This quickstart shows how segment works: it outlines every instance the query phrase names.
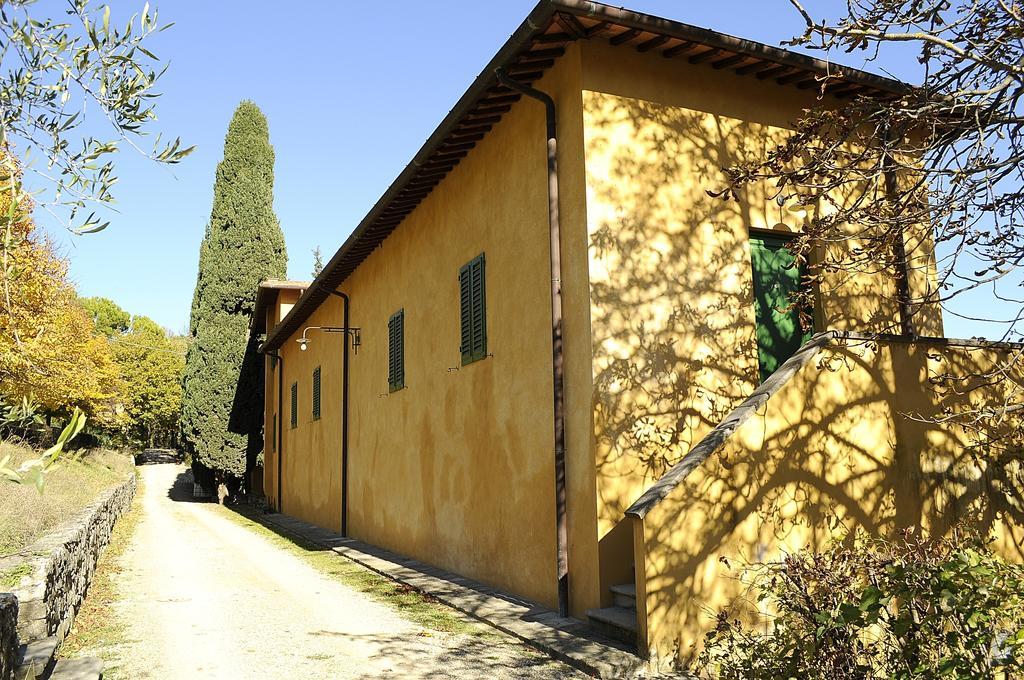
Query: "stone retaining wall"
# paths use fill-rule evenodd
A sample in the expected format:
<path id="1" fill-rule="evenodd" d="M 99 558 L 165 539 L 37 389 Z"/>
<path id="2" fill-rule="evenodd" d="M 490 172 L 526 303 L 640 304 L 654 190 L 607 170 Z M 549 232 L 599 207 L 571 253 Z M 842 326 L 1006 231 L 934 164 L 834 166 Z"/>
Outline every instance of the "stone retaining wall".
<path id="1" fill-rule="evenodd" d="M 18 649 L 17 635 L 16 630 L 18 614 L 18 601 L 14 595 L 7 593 L 0 593 L 0 680 L 8 680 L 12 675 Z"/>
<path id="2" fill-rule="evenodd" d="M 17 554 L 0 559 L 0 574 L 26 573 L 12 590 L 16 598 L 17 634 L 21 645 L 51 636 L 56 636 L 58 644 L 63 640 L 71 626 L 93 576 L 98 557 L 109 541 L 112 529 L 117 519 L 129 509 L 136 489 L 136 476 L 132 476 L 124 482 L 102 493 L 97 500 L 60 526 Z M 1 647 L 6 647 L 7 638 L 0 636 Z M 0 632 L 6 632 L 0 616 Z M 0 657 L 8 652 L 1 648 Z M 5 676 L 0 671 L 0 680 Z"/>

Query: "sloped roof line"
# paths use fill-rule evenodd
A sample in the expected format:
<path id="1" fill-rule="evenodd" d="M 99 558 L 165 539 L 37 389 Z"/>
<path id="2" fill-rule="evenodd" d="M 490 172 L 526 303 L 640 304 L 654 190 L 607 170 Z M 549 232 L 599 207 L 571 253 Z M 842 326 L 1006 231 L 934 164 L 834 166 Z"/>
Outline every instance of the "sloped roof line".
<path id="1" fill-rule="evenodd" d="M 606 39 L 613 44 L 646 52 L 658 51 L 665 59 L 685 59 L 690 63 L 803 89 L 820 88 L 840 98 L 856 95 L 893 96 L 907 92 L 911 87 L 894 80 L 775 47 L 683 23 L 599 3 L 580 0 L 541 0 L 495 55 L 407 165 L 343 243 L 282 322 L 270 332 L 263 349 L 272 350 L 278 348 L 447 175 L 493 127 L 521 96 L 499 83 L 494 72 L 501 67 L 518 80 L 529 84 L 539 79 L 553 65 L 569 43 L 582 39 Z"/>

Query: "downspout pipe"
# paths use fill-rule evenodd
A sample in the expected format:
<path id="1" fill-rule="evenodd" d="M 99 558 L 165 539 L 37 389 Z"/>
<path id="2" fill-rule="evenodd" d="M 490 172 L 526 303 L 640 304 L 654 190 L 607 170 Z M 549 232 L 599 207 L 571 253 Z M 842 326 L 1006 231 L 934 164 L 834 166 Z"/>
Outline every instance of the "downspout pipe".
<path id="1" fill-rule="evenodd" d="M 349 357 L 350 337 L 350 297 L 346 294 L 335 290 L 323 289 L 327 292 L 342 299 L 344 304 L 343 319 L 344 334 L 343 365 L 343 393 L 342 416 L 341 467 L 341 514 L 340 523 L 342 536 L 348 537 L 347 515 L 348 503 L 348 469 L 349 437 L 349 392 L 350 376 Z"/>
<path id="2" fill-rule="evenodd" d="M 262 352 L 268 356 L 274 357 L 280 364 L 277 369 L 278 383 L 278 396 L 276 406 L 276 427 L 277 445 L 276 449 L 277 467 L 277 488 L 278 486 L 276 509 L 279 513 L 283 512 L 282 495 L 282 478 L 283 428 L 282 412 L 283 394 L 283 378 L 284 360 L 278 351 Z"/>
<path id="3" fill-rule="evenodd" d="M 548 94 L 533 88 L 510 77 L 503 68 L 498 68 L 495 72 L 500 83 L 513 90 L 543 103 L 546 113 L 546 134 L 548 185 L 548 210 L 550 245 L 551 310 L 553 401 L 556 532 L 556 568 L 559 614 L 563 617 L 569 617 L 569 571 L 567 527 L 566 457 L 565 434 L 563 327 L 561 280 L 561 260 L 559 204 L 559 179 L 557 161 L 557 140 L 556 107 L 554 101 Z"/>

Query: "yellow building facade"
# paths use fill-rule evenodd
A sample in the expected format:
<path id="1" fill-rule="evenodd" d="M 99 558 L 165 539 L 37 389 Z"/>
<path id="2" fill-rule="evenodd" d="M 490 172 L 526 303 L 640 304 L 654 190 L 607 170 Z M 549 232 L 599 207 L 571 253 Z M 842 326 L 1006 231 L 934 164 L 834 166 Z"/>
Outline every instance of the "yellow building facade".
<path id="1" fill-rule="evenodd" d="M 821 508 L 839 508 L 848 527 L 947 526 L 957 491 L 932 480 L 913 509 L 888 509 L 901 451 L 912 449 L 935 471 L 959 465 L 963 440 L 903 416 L 912 404 L 930 412 L 956 397 L 929 397 L 926 343 L 877 339 L 870 359 L 845 362 L 848 372 L 821 372 L 817 359 L 854 351 L 837 333 L 897 334 L 900 320 L 891 276 L 860 277 L 832 287 L 815 302 L 815 331 L 830 330 L 760 383 L 751 242 L 801 231 L 803 219 L 756 190 L 733 203 L 707 196 L 724 182 L 723 167 L 764 153 L 805 107 L 842 103 L 812 84 L 828 67 L 805 57 L 630 11 L 568 0 L 541 3 L 497 55 L 403 173 L 312 283 L 267 289 L 255 331 L 267 334 L 264 492 L 276 510 L 466 576 L 552 608 L 560 606 L 559 555 L 568 558 L 568 613 L 609 630 L 603 610 L 630 609 L 635 622 L 622 631 L 642 655 L 685 659 L 734 593 L 716 566 L 719 556 L 760 556 L 828 540 Z M 464 270 L 483 262 L 485 350 L 466 362 Z M 557 170 L 548 165 L 545 105 L 499 81 L 495 69 L 551 97 L 557 120 Z M 557 479 L 554 360 L 564 367 L 565 480 Z M 917 248 L 910 281 L 913 297 L 924 301 L 934 285 L 933 255 Z M 774 388 L 740 429 L 724 431 L 721 423 L 767 386 Z M 899 87 L 892 82 L 852 71 L 836 94 Z M 923 304 L 914 318 L 919 335 L 942 336 L 941 311 Z M 813 500 L 784 504 L 773 490 L 813 486 Z M 551 260 L 553 177 L 556 181 L 560 261 Z M 895 355 L 910 352 L 919 371 L 897 375 Z M 556 343 L 552 331 L 552 283 L 562 301 Z M 975 357 L 969 346 L 946 345 L 949 361 Z M 876 468 L 852 481 L 841 475 L 874 458 Z M 795 454 L 799 462 L 776 481 L 780 460 Z M 1002 532 L 1006 547 L 1020 546 L 1020 535 Z M 1013 348 L 985 349 L 989 363 Z M 745 469 L 727 462 L 742 456 Z"/>

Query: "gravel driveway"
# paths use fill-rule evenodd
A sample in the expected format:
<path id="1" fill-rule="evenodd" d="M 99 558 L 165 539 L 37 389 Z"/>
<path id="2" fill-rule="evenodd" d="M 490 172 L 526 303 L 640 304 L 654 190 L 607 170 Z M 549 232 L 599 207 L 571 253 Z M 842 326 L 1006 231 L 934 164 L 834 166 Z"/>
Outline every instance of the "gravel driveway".
<path id="1" fill-rule="evenodd" d="M 113 613 L 125 626 L 129 640 L 117 645 L 111 676 L 129 678 L 190 679 L 194 678 L 255 679 L 289 678 L 575 678 L 583 676 L 502 634 L 474 635 L 433 631 L 404 618 L 396 609 L 352 588 L 230 518 L 222 508 L 209 504 L 172 500 L 172 488 L 186 468 L 172 463 L 142 466 L 143 493 L 135 502 L 141 505 L 141 518 L 127 548 L 114 567 L 120 571 Z"/>

